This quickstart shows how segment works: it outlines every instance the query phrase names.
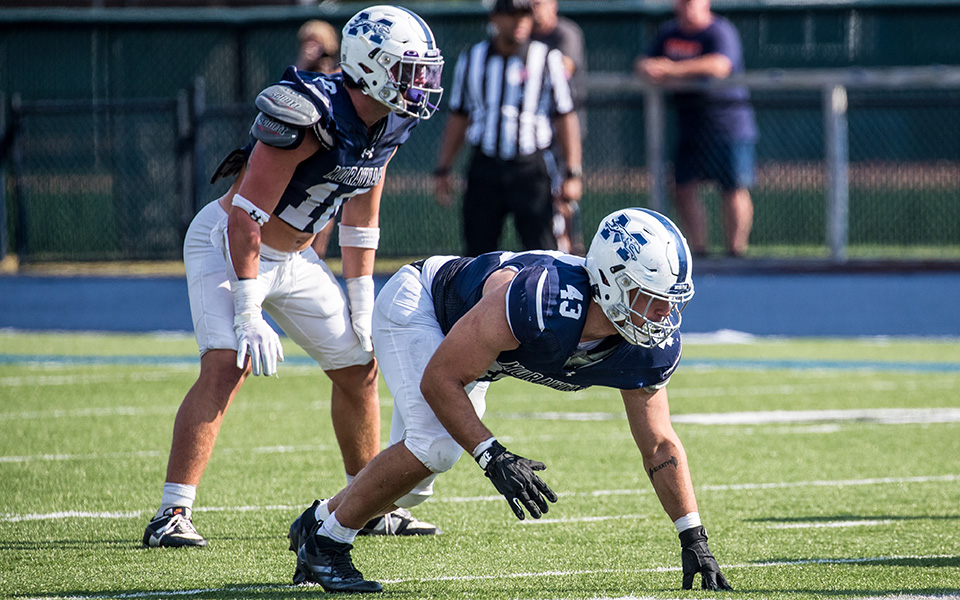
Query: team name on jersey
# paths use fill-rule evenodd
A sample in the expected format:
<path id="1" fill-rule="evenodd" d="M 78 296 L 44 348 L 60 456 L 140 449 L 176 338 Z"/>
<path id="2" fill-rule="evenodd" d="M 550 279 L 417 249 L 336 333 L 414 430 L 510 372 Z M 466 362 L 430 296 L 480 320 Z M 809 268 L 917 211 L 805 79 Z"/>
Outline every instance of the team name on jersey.
<path id="1" fill-rule="evenodd" d="M 488 371 L 485 378 L 494 381 L 509 376 L 522 380 L 546 386 L 561 391 L 577 391 L 585 388 L 582 386 L 565 382 L 528 369 L 516 361 L 504 362 L 497 361 Z"/>
<path id="2" fill-rule="evenodd" d="M 338 166 L 325 175 L 326 179 L 342 184 L 360 188 L 370 188 L 377 184 L 381 179 L 384 171 L 384 167 L 378 167 Z"/>

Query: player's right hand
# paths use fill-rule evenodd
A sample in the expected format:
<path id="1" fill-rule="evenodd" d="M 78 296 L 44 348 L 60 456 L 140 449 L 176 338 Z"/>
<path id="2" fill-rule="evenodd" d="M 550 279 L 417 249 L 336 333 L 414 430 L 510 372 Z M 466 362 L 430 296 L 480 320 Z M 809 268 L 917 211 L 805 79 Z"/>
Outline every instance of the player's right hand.
<path id="1" fill-rule="evenodd" d="M 533 518 L 539 518 L 544 513 L 548 512 L 547 500 L 555 503 L 558 498 L 548 485 L 534 472 L 546 470 L 544 463 L 532 460 L 507 452 L 499 442 L 495 442 L 475 459 L 496 488 L 505 498 L 518 519 L 525 519 L 524 507 Z"/>
<path id="2" fill-rule="evenodd" d="M 707 536 L 702 525 L 685 530 L 679 534 L 682 548 L 681 555 L 683 576 L 682 583 L 682 588 L 690 591 L 696 573 L 701 573 L 701 588 L 707 590 L 733 590 L 719 569 L 719 565 L 707 546 Z"/>
<path id="3" fill-rule="evenodd" d="M 278 334 L 272 328 L 263 318 L 261 314 L 244 313 L 235 316 L 234 327 L 239 343 L 237 358 L 237 367 L 243 370 L 248 352 L 251 357 L 253 375 L 257 376 L 262 374 L 268 376 L 274 375 L 277 371 L 277 363 L 284 360 L 282 348 Z"/>

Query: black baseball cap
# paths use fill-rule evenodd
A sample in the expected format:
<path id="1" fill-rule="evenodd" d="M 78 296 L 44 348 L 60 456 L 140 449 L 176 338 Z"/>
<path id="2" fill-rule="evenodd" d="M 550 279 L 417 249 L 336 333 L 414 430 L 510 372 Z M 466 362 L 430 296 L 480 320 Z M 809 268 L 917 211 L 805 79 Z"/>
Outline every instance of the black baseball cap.
<path id="1" fill-rule="evenodd" d="M 491 14 L 505 14 L 528 13 L 532 13 L 533 12 L 531 0 L 494 0 L 491 10 Z"/>

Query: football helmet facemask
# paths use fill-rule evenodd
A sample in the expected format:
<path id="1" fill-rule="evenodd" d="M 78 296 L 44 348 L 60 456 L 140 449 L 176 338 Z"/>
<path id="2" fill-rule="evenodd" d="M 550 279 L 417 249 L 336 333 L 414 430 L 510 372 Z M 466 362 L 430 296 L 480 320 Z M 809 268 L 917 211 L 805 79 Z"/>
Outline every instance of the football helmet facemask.
<path id="1" fill-rule="evenodd" d="M 405 8 L 382 5 L 364 9 L 351 18 L 343 29 L 341 47 L 341 70 L 368 95 L 400 115 L 428 119 L 437 110 L 442 93 L 441 78 L 443 59 L 430 28 L 423 19 Z"/>
<path id="2" fill-rule="evenodd" d="M 691 256 L 686 240 L 672 221 L 655 211 L 639 208 L 630 208 L 614 212 L 603 219 L 587 253 L 585 265 L 589 273 L 593 295 L 606 316 L 629 343 L 646 347 L 661 345 L 680 327 L 682 311 L 694 294 Z M 669 313 L 659 321 L 646 316 L 656 298 L 670 303 Z"/>

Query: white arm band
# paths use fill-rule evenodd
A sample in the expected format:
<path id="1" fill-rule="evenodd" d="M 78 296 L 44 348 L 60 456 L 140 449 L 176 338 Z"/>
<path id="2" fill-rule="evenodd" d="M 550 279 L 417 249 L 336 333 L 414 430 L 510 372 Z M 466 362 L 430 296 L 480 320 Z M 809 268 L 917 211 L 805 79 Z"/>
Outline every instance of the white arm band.
<path id="1" fill-rule="evenodd" d="M 343 225 L 342 222 L 339 226 L 339 245 L 342 247 L 352 247 L 373 249 L 377 249 L 380 236 L 380 227 L 358 227 Z"/>
<path id="2" fill-rule="evenodd" d="M 691 512 L 678 519 L 674 523 L 679 534 L 690 528 L 701 526 L 702 525 L 699 513 L 697 512 Z"/>
<path id="3" fill-rule="evenodd" d="M 249 200 L 237 193 L 234 196 L 231 204 L 245 211 L 250 217 L 254 221 L 261 227 L 269 221 L 270 215 L 265 212 Z"/>
<path id="4" fill-rule="evenodd" d="M 481 455 L 485 451 L 492 446 L 493 443 L 497 441 L 495 437 L 491 437 L 481 442 L 473 449 L 472 454 L 475 459 Z"/>

